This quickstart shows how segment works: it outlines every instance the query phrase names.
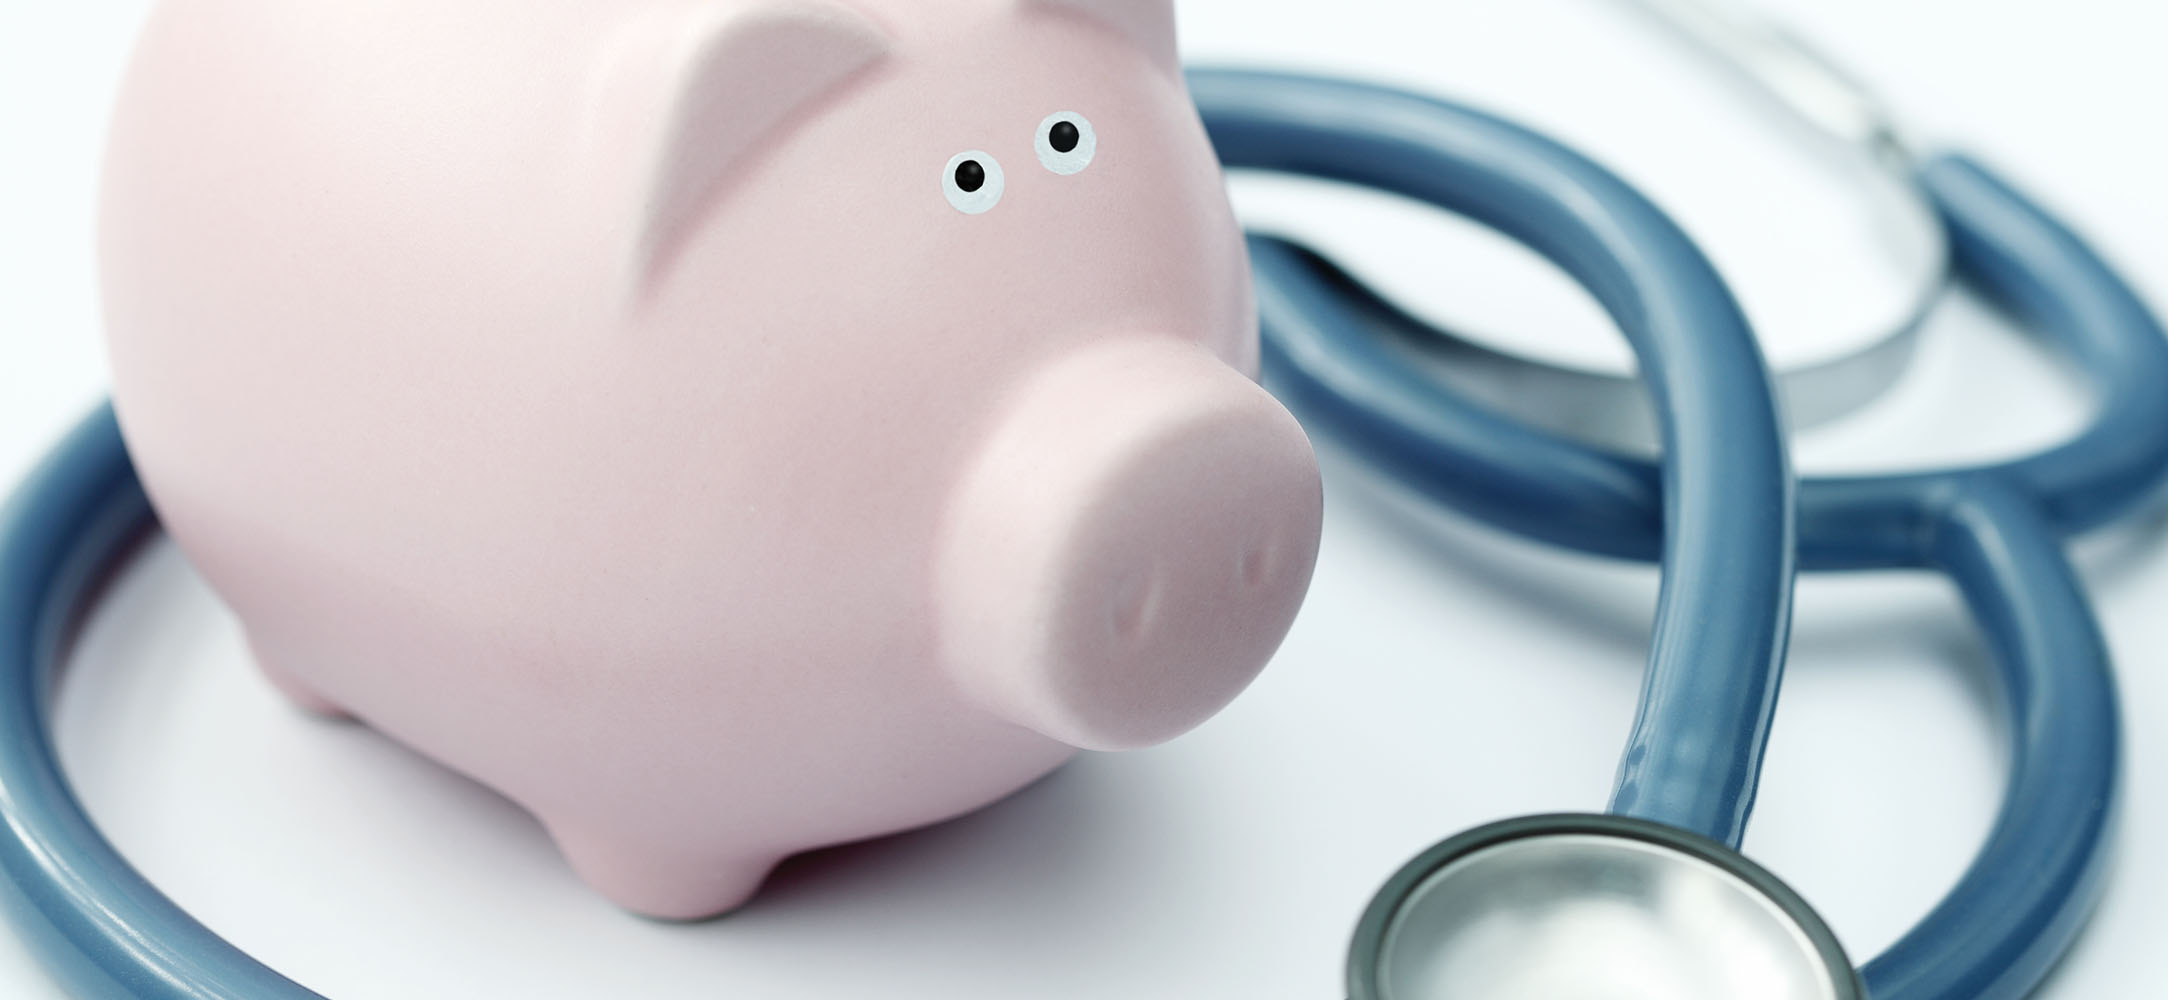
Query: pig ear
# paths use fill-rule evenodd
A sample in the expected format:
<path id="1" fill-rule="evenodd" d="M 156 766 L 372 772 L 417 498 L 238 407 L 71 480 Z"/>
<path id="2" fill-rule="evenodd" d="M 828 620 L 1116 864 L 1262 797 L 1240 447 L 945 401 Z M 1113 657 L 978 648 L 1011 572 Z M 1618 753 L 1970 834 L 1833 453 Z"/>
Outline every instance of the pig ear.
<path id="1" fill-rule="evenodd" d="M 1165 68 L 1178 69 L 1173 0 L 1024 0 L 1027 4 L 1047 8 L 1072 10 L 1097 20 L 1127 35 Z"/>
<path id="2" fill-rule="evenodd" d="M 605 126 L 634 129 L 629 148 L 636 198 L 635 269 L 640 283 L 652 275 L 697 219 L 728 175 L 764 140 L 786 131 L 809 107 L 882 58 L 889 47 L 884 32 L 861 14 L 822 0 L 776 0 L 749 5 L 701 3 L 642 21 L 622 42 L 613 61 Z"/>

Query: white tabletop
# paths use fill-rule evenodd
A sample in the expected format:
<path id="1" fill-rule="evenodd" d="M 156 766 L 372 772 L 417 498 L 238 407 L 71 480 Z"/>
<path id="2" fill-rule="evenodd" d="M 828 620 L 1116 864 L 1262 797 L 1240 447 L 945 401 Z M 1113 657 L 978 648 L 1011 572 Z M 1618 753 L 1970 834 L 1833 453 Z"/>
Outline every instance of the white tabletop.
<path id="1" fill-rule="evenodd" d="M 1249 694 L 1197 732 L 1146 753 L 1089 756 L 1010 800 L 958 823 L 793 862 L 753 906 L 720 922 L 668 927 L 622 915 L 575 883 L 532 822 L 504 802 L 361 729 L 301 717 L 252 673 L 231 618 L 170 546 L 158 543 L 126 574 L 87 629 L 58 711 L 63 758 L 94 818 L 154 882 L 210 925 L 301 982 L 335 997 L 1318 998 L 1338 996 L 1347 933 L 1375 885 L 1412 853 L 1453 831 L 1506 814 L 1601 807 L 1631 712 L 1654 594 L 1654 571 L 1549 552 L 1395 500 L 1328 444 L 1326 536 L 1311 597 L 1280 655 Z M 1895 310 L 1896 289 L 1865 213 L 1740 100 L 1606 0 L 1491 2 L 1186 0 L 1182 23 L 1190 56 L 1330 70 L 1418 86 L 1507 111 L 1581 145 L 1647 188 L 1709 246 L 1748 304 L 1779 363 L 1834 352 Z M 1929 577 L 1872 576 L 1802 583 L 1795 648 L 1748 851 L 1812 899 L 1860 961 L 1887 945 L 1956 879 L 1992 819 L 2004 765 L 1982 648 L 1945 583 Z M 1924 135 L 1979 151 L 2089 234 L 2157 304 L 2168 306 L 2168 142 L 2162 133 L 2168 9 L 2126 0 L 1767 0 L 1893 98 Z M 144 0 L 0 0 L 0 477 L 10 481 L 102 392 L 90 216 L 102 120 Z M 2129 725 L 2122 844 L 2099 915 L 2045 997 L 2155 996 L 2167 898 L 2168 778 L 2168 555 L 2158 518 L 2078 547 L 2120 669 Z M 1878 468 L 2014 453 L 2064 435 L 2084 419 L 2084 392 L 1992 314 L 1956 299 L 1930 325 L 1918 364 L 1885 399 L 1797 443 L 1805 470 Z M 1358 220 L 1313 234 L 1418 304 L 1532 351 L 1599 367 L 1626 356 L 1586 300 L 1545 270 L 1438 223 Z M 58 996 L 19 943 L 0 931 L 0 996 Z M 1245 213 L 1300 225 L 1318 210 L 1274 185 L 1242 184 Z"/>

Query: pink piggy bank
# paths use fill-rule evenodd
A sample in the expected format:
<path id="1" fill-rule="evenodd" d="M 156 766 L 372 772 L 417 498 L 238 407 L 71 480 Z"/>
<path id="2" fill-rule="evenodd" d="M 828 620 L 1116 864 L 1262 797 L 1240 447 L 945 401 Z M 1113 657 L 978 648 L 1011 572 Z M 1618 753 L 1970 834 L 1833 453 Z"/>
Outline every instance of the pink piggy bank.
<path id="1" fill-rule="evenodd" d="M 583 879 L 632 911 L 684 919 L 738 907 L 784 855 L 934 822 L 993 802 L 1085 749 L 1141 747 L 1186 731 L 1235 697 L 1281 642 L 1313 571 L 1322 500 L 1315 458 L 1295 421 L 1253 382 L 1257 337 L 1245 256 L 1217 166 L 1179 75 L 1168 0 L 166 0 L 148 24 L 117 110 L 104 186 L 102 255 L 117 408 L 139 469 L 171 534 L 236 613 L 265 674 L 301 704 L 359 718 L 536 813 Z"/>

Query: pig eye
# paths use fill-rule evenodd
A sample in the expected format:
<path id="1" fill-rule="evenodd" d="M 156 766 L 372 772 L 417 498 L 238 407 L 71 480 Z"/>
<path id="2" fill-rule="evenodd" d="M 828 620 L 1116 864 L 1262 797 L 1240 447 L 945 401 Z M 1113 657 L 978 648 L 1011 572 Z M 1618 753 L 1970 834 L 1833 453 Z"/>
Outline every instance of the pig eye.
<path id="1" fill-rule="evenodd" d="M 1000 201 L 1005 185 L 1003 172 L 998 162 L 989 154 L 982 151 L 972 150 L 960 153 L 950 159 L 944 169 L 942 180 L 944 194 L 953 207 L 966 214 L 975 215 L 988 211 Z"/>
<path id="2" fill-rule="evenodd" d="M 1046 117 L 1039 125 L 1035 145 L 1039 160 L 1046 169 L 1060 175 L 1072 175 L 1085 169 L 1092 161 L 1096 147 L 1095 133 L 1089 121 L 1081 115 L 1073 112 L 1058 112 Z"/>

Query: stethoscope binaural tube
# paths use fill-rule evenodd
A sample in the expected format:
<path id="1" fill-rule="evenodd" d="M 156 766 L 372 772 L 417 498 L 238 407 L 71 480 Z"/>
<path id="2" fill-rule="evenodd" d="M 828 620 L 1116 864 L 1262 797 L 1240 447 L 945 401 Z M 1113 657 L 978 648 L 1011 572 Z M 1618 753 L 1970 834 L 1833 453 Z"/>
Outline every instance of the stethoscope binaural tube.
<path id="1" fill-rule="evenodd" d="M 1861 971 L 1876 1000 L 2004 1000 L 2028 994 L 2070 944 L 2098 892 L 2118 776 L 2120 721 L 2104 643 L 2060 540 L 2128 514 L 2168 480 L 2168 340 L 2137 296 L 2082 240 L 1980 165 L 1948 155 L 1920 166 L 1916 177 L 1950 232 L 1958 276 L 2059 341 L 2089 375 L 2102 400 L 2093 424 L 2073 440 L 2032 456 L 1993 465 L 1896 475 L 1805 479 L 1799 491 L 1799 559 L 1805 570 L 1932 569 L 1953 578 L 1991 644 L 2010 721 L 2012 768 L 1995 828 L 1959 884 L 1914 929 Z M 1432 336 L 1425 324 L 1384 302 L 1331 265 L 1285 241 L 1253 238 L 1269 374 L 1309 426 L 1325 430 L 1426 497 L 1530 537 L 1603 555 L 1656 559 L 1664 540 L 1664 490 L 1657 466 L 1512 422 L 1408 371 L 1384 342 Z M 1304 110 L 1318 121 L 1303 139 L 1321 149 L 1337 141 L 1330 116 Z M 1436 104 L 1431 113 L 1445 130 L 1463 112 Z"/>

